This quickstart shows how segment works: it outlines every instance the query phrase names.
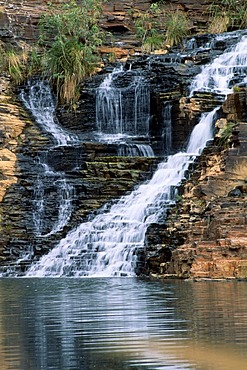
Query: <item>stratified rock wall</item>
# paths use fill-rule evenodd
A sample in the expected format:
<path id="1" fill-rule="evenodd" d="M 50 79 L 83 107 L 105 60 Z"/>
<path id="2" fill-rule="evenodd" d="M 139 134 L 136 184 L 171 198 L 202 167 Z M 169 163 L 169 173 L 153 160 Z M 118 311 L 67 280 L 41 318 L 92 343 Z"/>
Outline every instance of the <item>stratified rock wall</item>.
<path id="1" fill-rule="evenodd" d="M 102 48 L 102 53 L 113 53 L 117 58 L 122 57 L 126 57 L 132 54 L 136 51 L 140 51 L 140 42 L 137 40 L 133 21 L 129 12 L 141 11 L 145 12 L 149 7 L 152 2 L 151 0 L 127 0 L 123 1 L 117 0 L 111 0 L 104 3 L 102 15 L 100 23 L 101 27 L 107 31 L 111 32 L 115 38 Z M 57 0 L 2 0 L 0 3 L 0 37 L 1 39 L 14 45 L 21 40 L 31 44 L 37 39 L 38 31 L 38 22 L 41 14 L 47 11 L 49 3 L 57 3 Z M 192 34 L 205 32 L 207 28 L 208 15 L 207 14 L 208 7 L 212 4 L 213 0 L 205 0 L 199 2 L 195 0 L 171 0 L 163 2 L 168 10 L 177 9 L 181 9 L 187 13 L 191 21 L 191 30 Z"/>
<path id="2" fill-rule="evenodd" d="M 172 276 L 186 278 L 247 278 L 247 217 L 246 213 L 247 193 L 247 92 L 243 89 L 229 96 L 222 109 L 222 120 L 238 122 L 227 148 L 217 138 L 211 146 L 206 148 L 191 177 L 183 186 L 183 195 L 177 206 L 172 210 L 165 226 L 151 225 L 147 237 L 147 259 L 144 273 L 166 277 Z M 106 146 L 86 142 L 76 149 L 60 148 L 50 152 L 53 164 L 61 171 L 66 171 L 75 188 L 73 203 L 74 209 L 70 224 L 54 237 L 43 239 L 34 235 L 32 225 L 33 193 L 34 181 L 37 176 L 37 152 L 49 146 L 49 140 L 34 123 L 18 102 L 17 95 L 12 93 L 8 77 L 1 80 L 0 111 L 0 200 L 1 204 L 0 223 L 0 264 L 4 265 L 17 259 L 32 245 L 34 257 L 46 252 L 72 227 L 84 220 L 90 212 L 95 211 L 107 202 L 131 190 L 135 184 L 150 176 L 157 160 L 144 158 L 135 159 L 127 158 L 117 158 L 115 146 Z M 193 76 L 198 73 L 201 65 L 209 62 L 212 55 L 204 51 L 172 61 L 173 55 L 164 55 L 150 59 L 139 59 L 133 55 L 141 52 L 140 43 L 136 38 L 134 25 L 129 13 L 136 9 L 145 12 L 151 1 L 141 0 L 127 1 L 113 0 L 105 3 L 101 20 L 101 27 L 112 33 L 115 39 L 102 47 L 101 54 L 112 53 L 119 59 L 132 56 L 127 63 L 131 64 L 133 69 L 144 69 L 151 88 L 151 110 L 152 118 L 151 127 L 152 143 L 156 147 L 157 153 L 161 153 L 159 137 L 162 133 L 162 109 L 167 102 L 173 102 L 173 148 L 176 150 L 181 147 L 202 111 L 208 111 L 218 104 L 212 95 L 196 95 L 192 98 L 187 98 L 188 86 Z M 9 47 L 23 47 L 36 41 L 38 34 L 38 22 L 41 14 L 47 11 L 48 0 L 2 0 L 0 4 L 0 40 Z M 82 89 L 82 97 L 76 113 L 70 113 L 59 110 L 62 124 L 72 130 L 94 130 L 95 116 L 92 108 L 95 102 L 93 95 L 85 85 Z M 191 32 L 195 34 L 207 30 L 207 9 L 213 0 L 171 0 L 163 2 L 171 9 L 178 8 L 187 12 L 191 21 Z M 226 46 L 221 40 L 213 52 L 218 53 Z M 95 78 L 95 89 L 103 78 L 102 74 Z M 76 170 L 74 167 L 75 157 L 81 163 Z M 51 204 L 51 223 L 56 216 Z M 201 40 L 207 41 L 207 37 L 202 36 Z M 54 190 L 51 183 L 51 195 Z"/>
<path id="3" fill-rule="evenodd" d="M 223 112 L 226 122 L 233 122 L 237 123 L 228 139 L 228 148 L 216 137 L 213 144 L 205 149 L 191 178 L 185 183 L 182 198 L 171 212 L 165 227 L 160 231 L 159 246 L 159 253 L 154 254 L 154 259 L 151 252 L 149 262 L 150 270 L 163 277 L 200 278 L 234 278 L 247 279 L 247 127 L 246 112 L 247 92 L 245 88 L 242 91 L 229 95 L 223 106 Z M 149 242 L 153 243 L 151 235 Z"/>

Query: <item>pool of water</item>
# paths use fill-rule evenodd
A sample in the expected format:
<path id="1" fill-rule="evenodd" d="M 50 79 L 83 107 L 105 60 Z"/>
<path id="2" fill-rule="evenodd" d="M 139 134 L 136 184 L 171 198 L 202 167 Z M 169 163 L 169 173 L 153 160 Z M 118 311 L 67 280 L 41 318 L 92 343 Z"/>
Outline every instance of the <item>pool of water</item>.
<path id="1" fill-rule="evenodd" d="M 199 282 L 170 280 L 164 281 L 153 281 L 135 278 L 32 278 L 14 279 L 0 279 L 0 370 L 30 370 L 94 370 L 191 369 L 238 370 L 247 369 L 247 283 L 234 281 L 205 281 Z"/>

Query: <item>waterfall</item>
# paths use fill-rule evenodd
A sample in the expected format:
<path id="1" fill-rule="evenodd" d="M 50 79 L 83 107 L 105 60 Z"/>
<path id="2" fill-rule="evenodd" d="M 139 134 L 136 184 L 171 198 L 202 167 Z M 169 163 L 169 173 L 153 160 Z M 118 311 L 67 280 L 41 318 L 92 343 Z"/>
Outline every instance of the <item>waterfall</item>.
<path id="1" fill-rule="evenodd" d="M 147 136 L 149 132 L 150 102 L 150 92 L 146 82 L 143 76 L 134 74 L 131 70 L 124 72 L 122 65 L 121 67 L 114 69 L 112 73 L 108 74 L 96 91 L 96 123 L 98 131 L 100 134 L 114 135 L 118 135 L 121 137 L 125 135 L 136 136 Z M 123 87 L 122 84 L 127 84 L 128 85 Z"/>
<path id="2" fill-rule="evenodd" d="M 226 95 L 232 92 L 232 87 L 236 84 L 243 81 L 246 76 L 247 72 L 247 36 L 243 36 L 238 44 L 230 50 L 226 52 L 217 58 L 210 64 L 204 67 L 201 73 L 197 75 L 193 81 L 191 86 L 190 95 L 192 96 L 195 91 L 208 91 L 222 94 Z"/>
<path id="3" fill-rule="evenodd" d="M 31 113 L 41 128 L 46 133 L 50 134 L 53 140 L 57 146 L 63 146 L 72 145 L 78 143 L 78 138 L 73 134 L 68 133 L 59 126 L 55 113 L 56 106 L 55 105 L 55 101 L 53 96 L 48 82 L 39 80 L 35 82 L 29 80 L 26 87 L 21 90 L 20 96 L 25 106 Z"/>
<path id="4" fill-rule="evenodd" d="M 176 187 L 184 177 L 186 171 L 190 164 L 213 135 L 211 125 L 215 111 L 205 114 L 200 121 L 198 131 L 204 133 L 204 138 L 199 137 L 193 143 L 190 141 L 187 152 L 181 152 L 169 157 L 167 161 L 160 164 L 158 169 L 151 180 L 141 185 L 129 195 L 121 197 L 108 211 L 99 213 L 92 221 L 85 222 L 67 235 L 49 254 L 45 256 L 27 272 L 27 276 L 60 276 L 64 275 L 73 276 L 134 276 L 137 257 L 137 251 L 144 247 L 145 235 L 147 228 L 150 223 L 158 222 L 165 209 L 175 202 Z"/>
<path id="5" fill-rule="evenodd" d="M 138 251 L 144 248 L 146 230 L 150 223 L 156 223 L 165 216 L 166 210 L 176 201 L 177 187 L 185 176 L 189 166 L 202 151 L 209 140 L 213 138 L 213 121 L 218 107 L 211 112 L 202 114 L 200 121 L 193 130 L 185 152 L 181 152 L 168 156 L 167 160 L 159 164 L 158 168 L 151 179 L 138 187 L 128 195 L 122 197 L 113 205 L 102 209 L 94 218 L 80 225 L 68 233 L 66 237 L 60 241 L 56 247 L 31 266 L 26 275 L 39 277 L 52 276 L 134 276 Z M 231 51 L 227 52 L 204 69 L 192 84 L 191 93 L 196 89 L 200 88 L 204 90 L 227 92 L 232 77 L 222 71 L 227 71 L 231 76 L 235 66 L 246 68 L 246 59 L 244 51 L 247 39 L 243 38 Z M 222 75 L 221 82 L 217 77 L 217 73 Z M 198 85 L 204 75 L 202 85 Z M 220 66 L 221 73 L 215 66 Z M 240 76 L 239 68 L 237 70 Z"/>
<path id="6" fill-rule="evenodd" d="M 140 137 L 148 137 L 149 131 L 150 109 L 150 93 L 149 88 L 143 76 L 132 72 L 130 69 L 125 72 L 122 65 L 108 74 L 100 85 L 96 90 L 96 115 L 97 137 L 100 142 L 118 143 L 118 156 L 141 156 L 154 157 L 154 152 L 149 144 L 143 144 L 134 142 Z"/>
<path id="7" fill-rule="evenodd" d="M 164 107 L 163 110 L 163 135 L 164 139 L 165 153 L 168 154 L 171 152 L 172 144 L 172 120 L 171 118 L 172 104 L 171 102 L 167 102 Z"/>
<path id="8" fill-rule="evenodd" d="M 36 182 L 34 186 L 33 213 L 33 222 L 36 235 L 40 237 L 46 237 L 60 231 L 67 223 L 70 218 L 72 210 L 72 197 L 74 190 L 72 186 L 67 181 L 64 173 L 53 170 L 47 163 L 47 153 L 41 152 L 37 156 L 37 163 L 40 170 L 37 176 Z M 32 114 L 42 130 L 46 133 L 50 135 L 54 143 L 53 148 L 60 146 L 68 146 L 78 143 L 78 138 L 74 135 L 70 134 L 62 129 L 57 121 L 55 114 L 55 101 L 51 92 L 48 82 L 44 81 L 29 82 L 26 87 L 21 90 L 20 97 L 26 107 Z M 58 209 L 55 222 L 51 224 L 50 215 L 50 210 L 54 201 Z M 50 191 L 51 187 L 55 189 L 55 200 L 54 197 L 54 190 Z"/>
<path id="9" fill-rule="evenodd" d="M 137 156 L 154 157 L 155 156 L 153 151 L 150 145 L 142 144 L 121 143 L 120 143 L 118 149 L 118 155 L 121 156 L 126 156 L 130 157 Z"/>

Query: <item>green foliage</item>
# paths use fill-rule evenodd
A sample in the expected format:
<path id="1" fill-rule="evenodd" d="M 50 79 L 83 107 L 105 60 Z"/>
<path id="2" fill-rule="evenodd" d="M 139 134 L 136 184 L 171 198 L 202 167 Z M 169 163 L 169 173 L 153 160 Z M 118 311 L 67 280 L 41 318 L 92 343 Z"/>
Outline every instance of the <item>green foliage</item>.
<path id="1" fill-rule="evenodd" d="M 3 70 L 5 70 L 11 77 L 14 83 L 18 85 L 24 81 L 26 74 L 26 66 L 28 59 L 28 53 L 24 51 L 20 52 L 19 53 L 13 50 L 9 50 L 5 52 L 2 60 L 3 62 Z"/>
<path id="2" fill-rule="evenodd" d="M 136 31 L 137 37 L 142 41 L 142 47 L 143 51 L 150 52 L 154 51 L 155 49 L 162 48 L 165 44 L 165 35 L 160 32 L 161 24 L 161 20 L 164 16 L 162 10 L 156 2 L 150 6 L 149 10 L 144 13 L 139 12 L 135 15 L 136 19 L 135 20 Z"/>
<path id="3" fill-rule="evenodd" d="M 235 127 L 236 127 L 236 123 L 230 122 L 228 122 L 226 126 L 224 128 L 220 130 L 219 135 L 219 145 L 222 146 L 226 146 L 229 141 L 231 138 L 234 126 Z"/>
<path id="4" fill-rule="evenodd" d="M 167 26 L 166 35 L 166 39 L 167 43 L 171 46 L 182 42 L 184 38 L 188 35 L 189 23 L 187 17 L 184 13 L 180 11 L 176 11 L 176 12 L 170 15 L 167 19 L 166 26 Z"/>
<path id="5" fill-rule="evenodd" d="M 104 33 L 98 28 L 98 23 L 101 10 L 101 0 L 84 0 L 79 6 L 75 0 L 71 0 L 66 3 L 62 2 L 59 7 L 50 6 L 50 13 L 43 16 L 40 22 L 40 33 L 39 44 L 42 48 L 43 52 L 41 65 L 44 73 L 51 79 L 56 86 L 59 98 L 62 102 L 70 104 L 77 100 L 79 84 L 84 78 L 89 76 L 96 70 L 99 59 L 97 51 L 98 46 L 102 44 Z"/>
<path id="6" fill-rule="evenodd" d="M 149 53 L 155 50 L 162 48 L 165 44 L 164 36 L 160 34 L 157 32 L 152 32 L 152 34 L 146 38 L 143 44 L 143 51 Z"/>
<path id="7" fill-rule="evenodd" d="M 166 6 L 164 6 L 163 2 L 151 4 L 149 10 L 144 13 L 139 12 L 134 15 L 135 19 L 134 24 L 135 22 L 137 36 L 142 41 L 142 47 L 143 51 L 150 52 L 165 47 L 166 45 L 173 46 L 182 42 L 184 38 L 188 35 L 189 29 L 189 24 L 187 16 L 183 12 L 179 11 L 172 11 L 168 10 Z"/>
<path id="8" fill-rule="evenodd" d="M 215 33 L 219 33 L 227 31 L 234 29 L 243 29 L 247 27 L 247 0 L 222 0 L 221 2 L 215 1 L 211 4 L 208 10 L 211 20 L 209 26 L 209 32 Z"/>
<path id="9" fill-rule="evenodd" d="M 233 92 L 236 93 L 240 92 L 241 91 L 241 87 L 237 85 L 233 86 Z"/>

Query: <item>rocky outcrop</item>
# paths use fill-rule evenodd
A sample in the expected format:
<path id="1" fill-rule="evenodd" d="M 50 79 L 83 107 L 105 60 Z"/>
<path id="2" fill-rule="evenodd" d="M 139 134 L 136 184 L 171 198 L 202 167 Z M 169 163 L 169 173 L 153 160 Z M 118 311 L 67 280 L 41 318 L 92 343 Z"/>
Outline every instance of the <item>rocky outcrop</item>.
<path id="1" fill-rule="evenodd" d="M 8 78 L 1 81 L 0 112 L 0 200 L 1 204 L 0 225 L 0 262 L 4 269 L 28 252 L 34 259 L 45 253 L 73 227 L 80 223 L 105 204 L 131 190 L 136 184 L 150 176 L 157 163 L 157 158 L 130 158 L 118 157 L 116 146 L 99 144 L 85 140 L 75 148 L 69 147 L 53 148 L 48 138 L 21 107 L 16 96 L 10 91 Z M 151 225 L 147 237 L 144 273 L 162 277 L 201 278 L 247 278 L 246 235 L 246 215 L 247 109 L 246 90 L 240 88 L 224 102 L 220 119 L 217 123 L 219 132 L 213 144 L 204 150 L 202 157 L 195 165 L 193 174 L 187 182 L 183 184 L 177 205 L 171 210 L 165 225 Z M 165 54 L 139 57 L 140 44 L 135 35 L 134 24 L 128 13 L 133 9 L 146 10 L 151 2 L 138 0 L 133 3 L 127 0 L 123 4 L 116 0 L 105 3 L 101 23 L 102 28 L 111 32 L 117 38 L 101 48 L 101 54 L 112 53 L 119 59 L 129 57 L 125 65 L 126 70 L 142 71 L 149 85 L 151 97 L 150 141 L 157 156 L 164 154 L 163 132 L 163 111 L 167 103 L 172 103 L 173 139 L 172 147 L 174 151 L 180 149 L 202 112 L 211 110 L 222 98 L 211 94 L 197 94 L 188 98 L 188 87 L 193 76 L 199 72 L 200 66 L 222 52 L 233 40 L 234 36 L 225 40 L 217 40 L 207 49 L 208 35 L 197 35 L 193 41 L 200 49 L 196 49 L 190 43 L 181 54 L 176 48 Z M 56 170 L 64 172 L 75 189 L 73 196 L 73 210 L 69 224 L 56 234 L 48 237 L 40 237 L 33 231 L 33 196 L 36 180 L 40 170 L 38 155 L 43 151 L 48 151 L 47 158 Z M 30 44 L 37 38 L 39 17 L 47 8 L 48 1 L 6 1 L 0 1 L 0 38 L 10 46 L 23 46 L 23 42 Z M 114 65 L 108 66 L 92 79 L 86 81 L 81 90 L 81 98 L 76 112 L 66 111 L 59 106 L 59 119 L 63 126 L 74 132 L 93 132 L 95 128 L 95 89 Z M 207 19 L 204 12 L 212 1 L 172 0 L 166 2 L 170 9 L 180 7 L 190 15 L 192 33 L 205 30 Z M 46 218 L 47 231 L 57 218 L 57 205 L 54 200 L 56 191 L 55 186 L 52 182 L 47 188 L 45 195 L 49 200 Z M 234 123 L 233 130 L 227 147 L 220 133 L 230 121 Z M 25 263 L 19 267 L 25 269 Z"/>
<path id="2" fill-rule="evenodd" d="M 112 36 L 100 50 L 103 56 L 109 53 L 120 59 L 141 51 L 140 46 L 140 42 L 136 37 L 136 32 L 132 15 L 138 12 L 145 12 L 150 6 L 151 0 L 127 0 L 123 1 L 115 0 L 111 0 L 104 3 L 100 25 L 103 29 L 112 34 Z M 38 24 L 41 14 L 47 11 L 49 3 L 55 3 L 59 1 L 55 0 L 50 1 L 46 0 L 2 0 L 0 3 L 0 37 L 3 41 L 8 43 L 13 46 L 17 45 L 21 41 L 31 44 L 37 39 L 38 33 Z M 200 2 L 193 0 L 168 0 L 163 5 L 169 10 L 179 9 L 184 11 L 188 14 L 191 24 L 191 34 L 202 33 L 206 31 L 208 19 L 207 10 L 214 0 L 205 0 Z"/>
<path id="3" fill-rule="evenodd" d="M 247 95 L 246 88 L 229 96 L 223 105 L 223 118 L 227 123 L 234 121 L 233 131 L 222 143 L 220 135 L 216 136 L 213 144 L 205 149 L 191 177 L 183 186 L 183 194 L 177 205 L 172 209 L 165 227 L 159 234 L 159 252 L 154 253 L 154 249 L 150 247 L 150 258 L 148 262 L 149 271 L 164 277 L 197 278 L 234 278 L 247 279 L 247 273 L 247 139 L 246 103 Z M 215 123 L 222 127 L 222 119 Z M 150 246 L 154 242 L 150 236 Z M 160 229 L 156 226 L 156 232 Z"/>
<path id="4" fill-rule="evenodd" d="M 18 164 L 18 171 L 15 170 L 15 184 L 9 187 L 1 203 L 1 210 L 2 214 L 1 223 L 0 249 L 2 273 L 6 267 L 9 272 L 10 264 L 15 264 L 15 260 L 29 252 L 31 258 L 36 258 L 51 249 L 70 229 L 84 221 L 102 206 L 133 189 L 134 185 L 150 176 L 156 163 L 156 158 L 139 158 L 117 157 L 116 146 L 85 142 L 76 147 L 60 147 L 47 149 L 47 163 L 51 162 L 54 171 L 63 171 L 66 175 L 67 181 L 73 187 L 72 204 L 73 210 L 69 222 L 58 232 L 50 236 L 45 236 L 52 228 L 58 217 L 57 190 L 56 184 L 52 182 L 45 185 L 44 199 L 46 203 L 46 211 L 43 217 L 45 227 L 41 230 L 44 236 L 37 235 L 34 226 L 34 193 L 40 170 L 38 152 L 41 148 L 38 144 L 42 144 L 42 152 L 49 141 L 42 134 L 38 132 L 38 128 L 32 124 L 24 130 L 25 139 L 22 143 L 22 147 L 19 147 L 16 159 Z M 37 144 L 30 147 L 30 142 Z"/>
<path id="5" fill-rule="evenodd" d="M 17 152 L 19 144 L 24 138 L 23 130 L 28 123 L 27 118 L 24 111 L 18 102 L 15 101 L 13 91 L 11 91 L 10 82 L 8 78 L 3 78 L 2 76 L 0 87 L 1 92 L 0 93 L 0 203 L 6 194 L 6 190 L 13 184 L 17 183 Z"/>

